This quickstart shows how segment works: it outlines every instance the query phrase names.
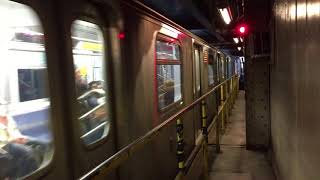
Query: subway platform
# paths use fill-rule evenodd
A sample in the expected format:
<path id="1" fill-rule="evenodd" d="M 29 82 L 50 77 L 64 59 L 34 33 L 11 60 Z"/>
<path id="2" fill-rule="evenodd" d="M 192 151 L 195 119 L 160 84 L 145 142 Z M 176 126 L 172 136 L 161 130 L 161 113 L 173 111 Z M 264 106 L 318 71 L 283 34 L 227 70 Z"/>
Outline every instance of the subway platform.
<path id="1" fill-rule="evenodd" d="M 224 134 L 221 138 L 221 152 L 216 154 L 216 149 L 214 143 L 210 143 L 214 138 L 212 137 L 214 133 L 210 134 L 209 141 L 209 146 L 208 150 L 209 158 L 209 179 L 212 180 L 276 180 L 270 163 L 265 152 L 251 151 L 246 149 L 245 110 L 245 91 L 240 91 L 231 114 L 227 121 L 227 126 Z"/>

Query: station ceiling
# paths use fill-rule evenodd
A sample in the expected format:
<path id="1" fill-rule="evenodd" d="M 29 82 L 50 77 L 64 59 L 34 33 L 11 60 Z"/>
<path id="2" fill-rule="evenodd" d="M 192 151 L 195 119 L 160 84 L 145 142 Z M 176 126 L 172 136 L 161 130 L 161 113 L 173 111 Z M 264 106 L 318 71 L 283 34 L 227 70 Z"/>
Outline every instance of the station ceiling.
<path id="1" fill-rule="evenodd" d="M 243 7 L 242 9 L 243 0 L 141 0 L 139 1 L 155 10 L 185 28 L 202 38 L 214 46 L 218 47 L 220 50 L 232 55 L 242 56 L 242 52 L 236 48 L 241 45 L 234 43 L 233 38 L 235 35 L 231 32 L 235 25 L 243 19 Z M 227 25 L 223 20 L 219 12 L 218 8 L 223 8 L 225 7 L 229 7 L 232 17 L 231 23 Z"/>

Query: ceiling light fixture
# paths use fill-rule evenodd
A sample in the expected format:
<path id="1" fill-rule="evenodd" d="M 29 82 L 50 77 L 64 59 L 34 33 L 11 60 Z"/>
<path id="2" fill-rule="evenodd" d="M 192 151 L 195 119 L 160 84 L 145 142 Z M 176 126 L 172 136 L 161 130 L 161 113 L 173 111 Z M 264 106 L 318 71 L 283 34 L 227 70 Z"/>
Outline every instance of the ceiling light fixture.
<path id="1" fill-rule="evenodd" d="M 228 9 L 229 8 L 222 8 L 220 9 L 219 10 L 219 11 L 225 23 L 228 24 L 231 22 L 231 15 Z"/>
<path id="2" fill-rule="evenodd" d="M 239 39 L 237 38 L 233 38 L 233 39 L 236 44 L 239 43 Z"/>
<path id="3" fill-rule="evenodd" d="M 171 37 L 177 39 L 179 34 L 181 34 L 181 32 L 172 27 L 165 24 L 162 24 L 162 26 L 159 32 L 166 35 Z"/>

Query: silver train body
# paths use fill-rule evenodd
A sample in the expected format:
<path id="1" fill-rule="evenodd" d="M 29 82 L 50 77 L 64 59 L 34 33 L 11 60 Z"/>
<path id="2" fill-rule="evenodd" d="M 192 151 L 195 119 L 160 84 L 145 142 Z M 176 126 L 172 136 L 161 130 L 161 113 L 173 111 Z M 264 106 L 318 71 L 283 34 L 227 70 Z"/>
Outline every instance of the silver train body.
<path id="1" fill-rule="evenodd" d="M 240 72 L 240 58 L 227 55 L 176 24 L 142 5 L 132 1 L 122 1 L 48 0 L 44 1 L 34 0 L 14 1 L 32 9 L 38 18 L 42 28 L 42 33 L 35 29 L 32 35 L 42 37 L 41 42 L 32 43 L 20 40 L 14 41 L 8 51 L 11 59 L 2 60 L 6 68 L 1 70 L 0 87 L 5 90 L 0 91 L 0 96 L 10 104 L 6 106 L 7 113 L 16 120 L 18 129 L 25 135 L 48 142 L 52 143 L 52 153 L 46 154 L 48 160 L 37 169 L 25 177 L 33 179 L 41 178 L 46 179 L 77 179 L 107 159 L 123 147 L 146 133 L 182 108 L 191 103 L 219 83 Z M 173 124 L 121 166 L 105 178 L 126 180 L 131 179 L 174 179 L 177 172 L 176 143 L 176 128 Z M 91 110 L 84 114 L 79 114 L 79 102 L 81 98 L 76 94 L 75 73 L 76 66 L 75 59 L 77 55 L 84 59 L 88 57 L 102 57 L 102 65 L 93 65 L 85 71 L 95 75 L 89 78 L 91 82 L 103 80 L 106 86 L 103 93 L 104 97 L 100 98 L 99 103 L 104 105 L 92 109 L 104 108 L 108 117 L 104 123 L 92 129 L 93 132 L 103 126 L 102 134 L 96 142 L 84 144 L 85 136 L 92 132 L 82 133 L 79 121 L 81 115 L 90 115 Z M 189 156 L 195 146 L 196 140 L 201 130 L 200 107 L 196 107 L 183 116 L 185 145 L 185 157 Z M 80 20 L 98 25 L 104 40 L 91 41 L 79 38 L 70 31 L 75 20 Z M 209 122 L 217 111 L 220 101 L 220 91 L 207 98 Z M 180 92 L 170 99 L 168 91 L 163 89 L 170 70 L 175 92 Z M 74 41 L 85 42 L 86 52 L 82 52 L 75 50 Z M 45 83 L 46 89 L 42 89 L 39 84 L 32 85 L 33 88 L 29 88 L 31 81 L 35 83 Z M 0 6 L 4 6 L 6 2 L 1 0 Z M 103 48 L 97 45 L 103 41 Z M 13 36 L 17 38 L 18 34 L 17 30 Z M 174 54 L 165 54 L 170 51 Z"/>

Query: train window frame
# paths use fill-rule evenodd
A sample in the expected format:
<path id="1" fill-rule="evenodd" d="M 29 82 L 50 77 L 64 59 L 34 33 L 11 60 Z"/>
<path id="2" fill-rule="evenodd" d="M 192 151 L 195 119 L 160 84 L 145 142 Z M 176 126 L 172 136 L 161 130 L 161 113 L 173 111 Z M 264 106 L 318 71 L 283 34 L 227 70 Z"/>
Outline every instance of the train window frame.
<path id="1" fill-rule="evenodd" d="M 37 20 L 41 28 L 41 32 L 43 37 L 43 53 L 45 62 L 45 66 L 33 67 L 29 69 L 46 68 L 47 72 L 46 71 L 47 77 L 46 75 L 47 87 L 47 97 L 29 100 L 27 101 L 20 101 L 20 93 L 18 89 L 18 102 L 8 105 L 9 109 L 16 108 L 20 109 L 16 113 L 21 111 L 19 106 L 26 106 L 41 102 L 46 102 L 48 99 L 48 105 L 44 105 L 50 109 L 55 108 L 54 104 L 52 104 L 52 100 L 54 97 L 54 93 L 52 93 L 51 87 L 52 83 L 52 79 L 48 70 L 50 67 L 51 57 L 50 59 L 47 53 L 51 51 L 47 44 L 48 38 L 45 24 L 43 21 L 41 14 L 42 14 L 35 2 L 31 1 L 13 0 L 8 0 L 8 2 L 15 3 L 24 6 L 30 12 L 35 16 L 32 17 Z M 50 144 L 51 153 L 50 158 L 44 158 L 48 160 L 42 162 L 38 168 L 32 171 L 28 174 L 20 177 L 18 177 L 24 179 L 28 179 L 39 178 L 45 176 L 49 173 L 57 159 L 57 154 L 58 152 L 56 146 L 57 141 L 55 137 L 57 133 L 54 124 L 56 117 L 52 114 L 52 110 L 49 110 L 48 115 L 48 120 L 50 125 L 48 128 L 52 137 Z M 18 77 L 18 70 L 26 68 L 22 66 L 17 66 L 16 73 Z M 18 81 L 16 86 L 19 88 Z M 40 110 L 44 109 L 42 107 Z"/>
<path id="2" fill-rule="evenodd" d="M 183 61 L 182 44 L 180 40 L 176 38 L 173 38 L 159 32 L 158 32 L 156 36 L 155 41 L 154 48 L 155 46 L 154 55 L 154 67 L 155 65 L 154 70 L 155 92 L 156 102 L 157 111 L 162 115 L 160 116 L 164 116 L 167 114 L 169 114 L 176 110 L 184 104 L 184 91 L 183 86 L 184 82 L 183 73 L 184 75 Z M 180 67 L 180 73 L 181 93 L 181 98 L 177 101 L 170 104 L 162 108 L 159 107 L 159 94 L 158 87 L 157 70 L 157 66 L 159 65 L 179 65 Z M 171 60 L 167 61 L 170 63 L 166 63 L 165 61 L 158 61 L 157 56 L 157 41 L 167 42 L 171 42 L 178 45 L 179 49 L 179 60 Z"/>
<path id="3" fill-rule="evenodd" d="M 81 126 L 79 122 L 78 110 L 78 106 L 74 101 L 73 105 L 75 110 L 75 117 L 77 136 L 76 138 L 80 141 L 81 146 L 87 151 L 92 151 L 107 143 L 113 130 L 113 110 L 112 105 L 113 101 L 112 92 L 112 83 L 110 80 L 111 76 L 110 63 L 107 59 L 107 54 L 109 53 L 108 48 L 108 40 L 106 32 L 106 28 L 104 27 L 104 23 L 99 18 L 91 16 L 79 15 L 81 16 L 76 16 L 72 17 L 72 18 L 69 25 L 70 33 L 70 37 L 71 46 L 73 46 L 72 39 L 72 27 L 75 21 L 84 21 L 96 25 L 100 31 L 100 32 L 102 36 L 103 48 L 102 47 L 103 53 L 102 62 L 104 67 L 104 71 L 103 76 L 105 80 L 105 82 L 109 84 L 109 87 L 106 94 L 105 93 L 105 98 L 109 101 L 106 106 L 106 110 L 108 111 L 109 115 L 107 116 L 109 119 L 108 124 L 105 125 L 108 126 L 108 134 L 103 137 L 91 143 L 87 144 L 82 140 L 81 136 Z M 76 69 L 74 58 L 73 47 L 71 47 L 72 65 L 72 70 L 75 71 Z M 75 78 L 75 76 L 73 76 L 74 80 L 73 84 L 74 88 L 75 89 L 76 89 Z M 73 93 L 76 94 L 75 90 Z"/>

